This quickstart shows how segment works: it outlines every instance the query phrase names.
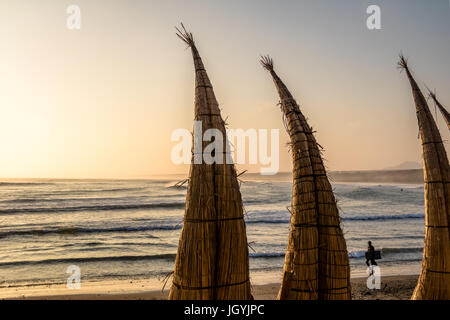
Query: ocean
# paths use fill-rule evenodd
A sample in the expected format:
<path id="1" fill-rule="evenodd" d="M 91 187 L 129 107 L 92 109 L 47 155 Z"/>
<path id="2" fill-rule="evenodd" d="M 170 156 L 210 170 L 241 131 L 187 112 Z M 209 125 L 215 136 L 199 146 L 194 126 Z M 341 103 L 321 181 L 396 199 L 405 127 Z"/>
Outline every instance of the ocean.
<path id="1" fill-rule="evenodd" d="M 80 268 L 82 281 L 93 281 L 133 279 L 155 279 L 155 291 L 163 286 L 163 280 L 173 269 L 183 217 L 186 186 L 175 188 L 176 179 L 165 178 L 144 180 L 9 180 L 0 182 L 0 288 L 38 284 L 50 284 L 65 283 L 69 275 L 66 271 L 69 266 L 75 265 Z M 353 277 L 366 276 L 364 253 L 369 239 L 377 249 L 382 251 L 382 260 L 378 261 L 382 275 L 416 274 L 420 273 L 424 233 L 424 189 L 422 184 L 403 184 L 333 183 L 342 219 L 342 225 L 347 243 Z M 290 205 L 292 182 L 272 179 L 249 181 L 243 175 L 241 190 L 244 203 L 250 254 L 251 279 L 254 284 L 280 282 L 284 260 L 284 254 L 289 232 Z"/>

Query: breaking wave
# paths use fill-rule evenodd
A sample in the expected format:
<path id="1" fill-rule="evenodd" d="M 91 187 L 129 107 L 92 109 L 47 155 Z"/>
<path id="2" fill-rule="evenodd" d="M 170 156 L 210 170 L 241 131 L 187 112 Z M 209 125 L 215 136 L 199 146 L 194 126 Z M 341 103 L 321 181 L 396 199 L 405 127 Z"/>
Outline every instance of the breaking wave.
<path id="1" fill-rule="evenodd" d="M 27 208 L 1 209 L 0 214 L 25 213 L 40 213 L 63 212 L 93 211 L 102 211 L 125 210 L 147 209 L 168 208 L 184 208 L 185 204 L 184 202 L 171 202 L 169 203 L 161 203 L 139 204 L 110 205 L 84 206 L 62 207 L 49 207 Z"/>

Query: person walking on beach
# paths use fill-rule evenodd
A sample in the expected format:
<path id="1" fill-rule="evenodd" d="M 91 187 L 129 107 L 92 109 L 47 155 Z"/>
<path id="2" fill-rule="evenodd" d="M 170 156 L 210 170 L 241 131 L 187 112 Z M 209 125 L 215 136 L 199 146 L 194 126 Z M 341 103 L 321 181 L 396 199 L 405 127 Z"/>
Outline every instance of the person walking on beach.
<path id="1" fill-rule="evenodd" d="M 366 256 L 366 263 L 369 268 L 370 265 L 375 266 L 374 265 L 376 266 L 377 264 L 375 260 L 375 249 L 371 242 L 372 241 L 368 241 L 368 248 Z M 370 260 L 370 264 L 369 263 Z"/>

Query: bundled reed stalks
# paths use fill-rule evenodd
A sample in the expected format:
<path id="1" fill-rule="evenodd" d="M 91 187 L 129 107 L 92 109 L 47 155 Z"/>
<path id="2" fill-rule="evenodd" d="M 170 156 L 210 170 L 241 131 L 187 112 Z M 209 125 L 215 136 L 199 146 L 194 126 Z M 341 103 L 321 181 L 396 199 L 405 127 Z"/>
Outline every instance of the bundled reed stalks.
<path id="1" fill-rule="evenodd" d="M 195 155 L 193 151 L 190 170 L 183 227 L 181 233 L 176 260 L 172 286 L 169 295 L 169 299 L 176 300 L 243 300 L 252 299 L 249 277 L 249 265 L 248 248 L 241 195 L 234 165 L 225 163 L 226 153 L 215 150 L 223 160 L 221 164 L 216 163 L 208 164 L 202 159 L 200 164 L 194 164 Z M 195 120 L 201 121 L 203 131 L 214 128 L 219 130 L 226 137 L 225 124 L 221 116 L 218 104 L 211 84 L 192 36 L 182 25 L 182 29 L 177 29 L 177 36 L 181 39 L 191 48 L 195 69 Z M 202 151 L 211 142 L 202 142 Z"/>
<path id="2" fill-rule="evenodd" d="M 349 260 L 346 244 L 340 224 L 340 218 L 332 188 L 327 176 L 319 148 L 312 131 L 294 98 L 274 71 L 272 59 L 267 56 L 261 58 L 262 66 L 270 72 L 281 100 L 281 110 L 283 114 L 287 130 L 290 136 L 293 162 L 293 184 L 292 207 L 289 240 L 286 252 L 282 283 L 277 299 L 304 300 L 338 300 L 351 299 L 350 274 Z"/>
<path id="3" fill-rule="evenodd" d="M 410 83 L 415 104 L 423 152 L 424 177 L 425 185 L 425 235 L 422 265 L 422 271 L 412 297 L 415 300 L 425 299 L 427 300 L 450 299 L 450 231 L 449 227 L 450 215 L 450 173 L 447 155 L 440 134 L 424 97 L 409 69 L 406 59 L 401 55 L 398 67 L 405 70 Z"/>
<path id="4" fill-rule="evenodd" d="M 432 99 L 433 99 L 435 103 L 438 107 L 442 115 L 448 126 L 448 127 L 450 131 L 450 114 L 437 99 L 436 94 L 429 90 L 429 94 Z"/>

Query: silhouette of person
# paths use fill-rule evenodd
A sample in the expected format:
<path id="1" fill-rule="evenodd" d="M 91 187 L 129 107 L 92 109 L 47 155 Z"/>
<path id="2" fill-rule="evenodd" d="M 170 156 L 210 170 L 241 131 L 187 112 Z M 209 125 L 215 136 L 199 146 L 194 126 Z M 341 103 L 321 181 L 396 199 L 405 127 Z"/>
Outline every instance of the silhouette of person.
<path id="1" fill-rule="evenodd" d="M 371 265 L 373 266 L 374 265 L 376 266 L 377 264 L 374 258 L 375 258 L 375 249 L 371 242 L 372 241 L 368 241 L 368 248 L 367 252 L 368 254 L 366 259 L 366 263 L 368 267 Z M 370 261 L 370 265 L 369 263 Z"/>

